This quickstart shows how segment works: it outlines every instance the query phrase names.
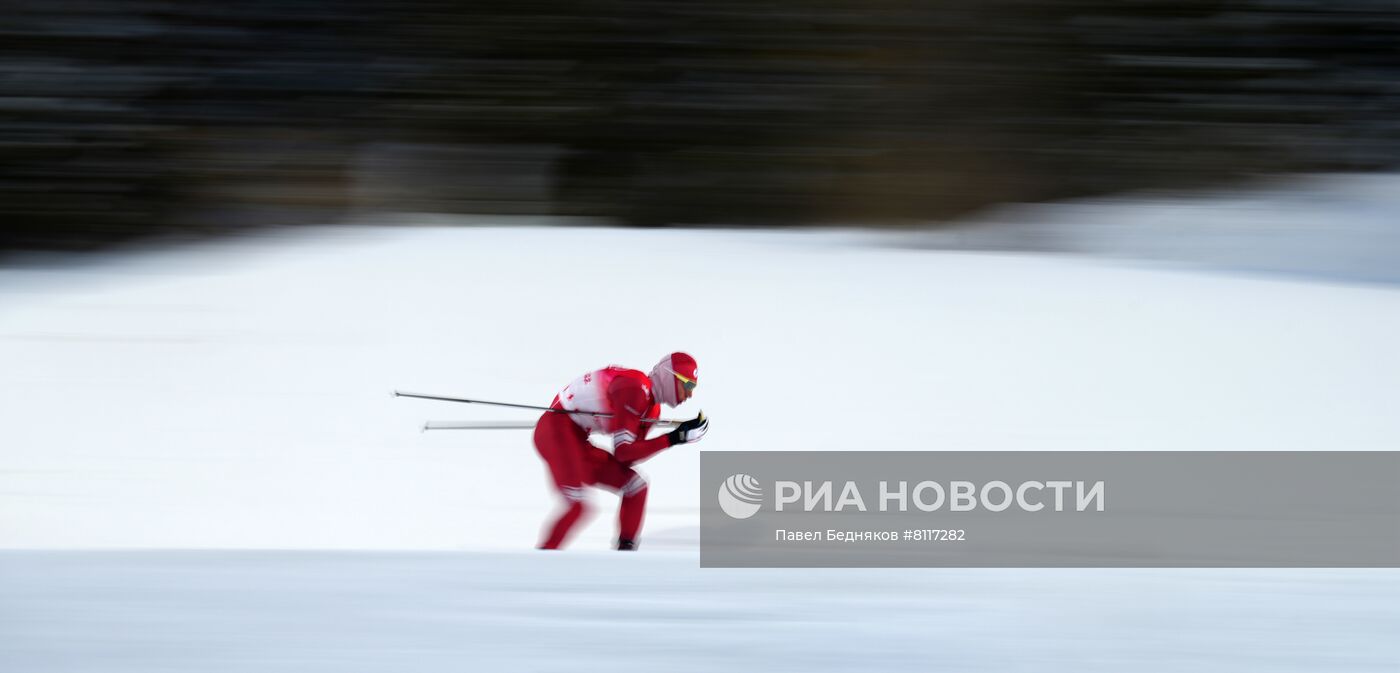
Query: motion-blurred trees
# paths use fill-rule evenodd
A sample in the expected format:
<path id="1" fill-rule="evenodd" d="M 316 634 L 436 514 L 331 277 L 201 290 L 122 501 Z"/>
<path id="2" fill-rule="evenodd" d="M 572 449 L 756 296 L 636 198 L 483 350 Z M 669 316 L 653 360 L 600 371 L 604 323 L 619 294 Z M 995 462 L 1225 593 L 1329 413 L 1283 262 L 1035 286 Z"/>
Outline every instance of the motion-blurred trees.
<path id="1" fill-rule="evenodd" d="M 1005 200 L 1035 200 L 1143 187 L 1202 185 L 1260 172 L 1379 168 L 1394 164 L 1400 144 L 1400 9 L 1392 2 L 1353 0 L 966 2 L 898 0 L 605 0 L 584 5 L 556 0 L 243 1 L 82 0 L 9 8 L 0 58 L 0 246 L 89 246 L 150 233 L 328 220 L 354 207 L 603 215 L 637 224 L 929 220 Z"/>

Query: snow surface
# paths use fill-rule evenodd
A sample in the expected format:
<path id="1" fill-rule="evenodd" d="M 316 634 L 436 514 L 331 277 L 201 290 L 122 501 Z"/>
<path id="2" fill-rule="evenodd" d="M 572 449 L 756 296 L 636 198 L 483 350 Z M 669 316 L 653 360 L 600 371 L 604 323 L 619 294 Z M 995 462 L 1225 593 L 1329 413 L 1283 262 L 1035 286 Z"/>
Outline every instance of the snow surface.
<path id="1" fill-rule="evenodd" d="M 0 543 L 9 548 L 162 548 L 527 549 L 554 503 L 527 431 L 418 431 L 424 420 L 530 419 L 532 413 L 390 397 L 394 389 L 544 404 L 576 374 L 610 362 L 646 368 L 671 349 L 688 350 L 701 362 L 703 384 L 678 417 L 704 409 L 714 421 L 704 443 L 661 455 L 644 465 L 653 481 L 650 529 L 657 541 L 696 524 L 698 450 L 814 449 L 1117 450 L 1386 450 L 1400 444 L 1400 290 L 1142 269 L 1081 259 L 901 250 L 878 246 L 878 235 L 838 232 L 641 231 L 541 228 L 329 228 L 143 255 L 72 269 L 0 270 Z M 600 521 L 579 541 L 584 548 L 605 547 L 612 526 Z"/>
<path id="2" fill-rule="evenodd" d="M 947 227 L 911 234 L 908 244 L 945 249 L 981 249 L 1071 253 L 1148 260 L 1228 271 L 1244 271 L 1340 282 L 1400 283 L 1400 172 L 1277 177 L 1261 181 L 1252 188 L 1205 194 L 1136 193 L 1041 204 L 1012 204 L 996 207 Z"/>
<path id="3" fill-rule="evenodd" d="M 221 552 L 11 552 L 0 557 L 0 669 L 17 673 L 88 671 L 108 673 L 192 672 L 525 671 L 930 671 L 1231 672 L 1393 672 L 1400 657 L 1399 584 L 1392 571 L 1200 570 L 699 570 L 691 553 L 393 553 Z"/>
<path id="4" fill-rule="evenodd" d="M 884 234 L 844 232 L 643 231 L 537 227 L 367 227 L 310 229 L 54 267 L 0 268 L 0 549 L 0 620 L 0 671 L 598 670 L 645 666 L 647 670 L 1065 670 L 1394 671 L 1400 663 L 1400 577 L 1393 571 L 702 571 L 695 566 L 698 450 L 1212 450 L 1394 450 L 1400 443 L 1400 289 L 1136 267 L 1091 259 L 900 249 Z M 643 553 L 624 558 L 606 552 L 615 497 L 597 494 L 600 515 L 565 554 L 528 553 L 554 503 L 527 431 L 417 431 L 425 420 L 530 419 L 529 413 L 393 398 L 394 389 L 545 404 L 575 374 L 610 362 L 645 368 L 674 348 L 697 355 L 702 385 L 678 417 L 705 409 L 713 428 L 701 444 L 664 453 L 643 466 L 654 483 Z"/>

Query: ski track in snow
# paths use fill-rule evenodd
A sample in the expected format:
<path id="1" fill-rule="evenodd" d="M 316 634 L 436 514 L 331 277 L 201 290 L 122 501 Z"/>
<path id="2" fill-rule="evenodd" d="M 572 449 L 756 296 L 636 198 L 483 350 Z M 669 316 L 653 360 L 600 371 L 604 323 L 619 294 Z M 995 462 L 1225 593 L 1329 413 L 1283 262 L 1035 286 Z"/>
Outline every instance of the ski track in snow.
<path id="1" fill-rule="evenodd" d="M 1399 590 L 1392 571 L 1348 570 L 699 570 L 691 553 L 541 553 L 153 552 L 0 552 L 0 670 L 22 672 L 254 671 L 258 672 L 647 670 L 652 671 L 1068 671 L 1141 673 L 1191 671 L 1339 673 L 1396 670 Z"/>

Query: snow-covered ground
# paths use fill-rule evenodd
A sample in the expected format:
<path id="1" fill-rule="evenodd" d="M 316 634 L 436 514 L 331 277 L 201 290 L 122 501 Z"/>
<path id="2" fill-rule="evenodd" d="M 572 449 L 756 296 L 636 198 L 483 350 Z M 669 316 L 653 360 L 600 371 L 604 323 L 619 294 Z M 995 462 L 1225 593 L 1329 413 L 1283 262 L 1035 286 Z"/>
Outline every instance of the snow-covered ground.
<path id="1" fill-rule="evenodd" d="M 405 554 L 261 552 L 15 552 L 0 555 L 0 670 L 17 673 L 150 673 L 154 671 L 280 673 L 495 671 L 748 671 L 808 673 L 832 671 L 1070 671 L 1087 673 L 1274 672 L 1324 673 L 1393 672 L 1400 657 L 1399 586 L 1392 571 L 1200 570 L 697 570 L 694 555 L 678 552 L 620 555 L 615 552 Z"/>
<path id="2" fill-rule="evenodd" d="M 1126 449 L 1394 449 L 1400 434 L 1400 290 L 1143 269 L 1081 259 L 901 250 L 871 245 L 871 234 L 520 228 L 360 228 L 299 231 L 244 242 L 146 254 L 72 269 L 0 271 L 0 546 L 15 548 L 98 547 L 440 549 L 529 549 L 552 503 L 527 431 L 418 432 L 424 419 L 531 419 L 530 413 L 390 397 L 398 389 L 547 404 L 557 389 L 582 371 L 611 362 L 646 368 L 673 348 L 693 352 L 701 362 L 702 385 L 680 416 L 704 408 L 714 421 L 705 442 L 652 459 L 652 533 L 695 526 L 697 449 Z M 612 533 L 600 522 L 580 544 L 601 548 Z"/>
<path id="3" fill-rule="evenodd" d="M 1317 280 L 1400 284 L 1400 172 L 1280 177 L 1264 180 L 1249 189 L 1234 189 L 1208 194 L 1137 193 L 1042 204 L 1016 204 L 991 209 L 945 228 L 913 234 L 905 244 L 941 249 L 971 249 L 1068 253 L 1147 260 L 1227 271 L 1264 273 Z"/>
<path id="4" fill-rule="evenodd" d="M 1400 661 L 1400 576 L 1393 571 L 700 571 L 695 553 L 698 449 L 1114 450 L 1395 449 L 1400 442 L 1400 288 L 1141 267 L 1093 259 L 894 248 L 901 235 L 855 232 L 642 231 L 538 227 L 363 227 L 301 230 L 63 266 L 0 268 L 0 548 L 0 602 L 0 671 L 542 670 L 755 668 L 759 670 L 1395 670 Z M 611 362 L 645 368 L 674 348 L 697 355 L 702 385 L 680 416 L 703 408 L 714 421 L 703 443 L 662 454 L 644 466 L 654 484 L 643 553 L 625 559 L 602 551 L 612 536 L 612 495 L 595 497 L 603 512 L 564 555 L 528 553 L 554 503 L 526 431 L 418 432 L 424 420 L 530 419 L 529 413 L 392 398 L 393 388 L 545 404 L 575 374 Z M 324 552 L 38 552 L 33 549 L 316 549 Z"/>

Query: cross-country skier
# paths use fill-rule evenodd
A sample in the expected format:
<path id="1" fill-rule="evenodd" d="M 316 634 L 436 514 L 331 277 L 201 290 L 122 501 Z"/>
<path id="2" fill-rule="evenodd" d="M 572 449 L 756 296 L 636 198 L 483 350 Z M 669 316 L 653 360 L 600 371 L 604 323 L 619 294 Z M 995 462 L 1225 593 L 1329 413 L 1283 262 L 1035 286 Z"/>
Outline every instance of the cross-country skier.
<path id="1" fill-rule="evenodd" d="M 678 352 L 664 357 L 649 374 L 615 365 L 587 373 L 570 383 L 554 399 L 550 408 L 576 413 L 544 412 L 534 431 L 535 446 L 548 467 L 554 484 L 564 499 L 565 509 L 553 523 L 539 548 L 560 549 L 572 529 L 587 510 L 584 487 L 593 485 L 620 493 L 618 550 L 635 550 L 643 519 L 648 483 L 632 466 L 671 446 L 697 441 L 707 432 L 708 422 L 701 413 L 666 434 L 648 439 L 649 421 L 658 417 L 662 403 L 672 408 L 689 399 L 697 382 L 697 363 L 689 354 Z M 594 432 L 612 437 L 612 454 L 589 444 L 588 437 Z"/>

